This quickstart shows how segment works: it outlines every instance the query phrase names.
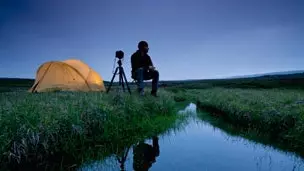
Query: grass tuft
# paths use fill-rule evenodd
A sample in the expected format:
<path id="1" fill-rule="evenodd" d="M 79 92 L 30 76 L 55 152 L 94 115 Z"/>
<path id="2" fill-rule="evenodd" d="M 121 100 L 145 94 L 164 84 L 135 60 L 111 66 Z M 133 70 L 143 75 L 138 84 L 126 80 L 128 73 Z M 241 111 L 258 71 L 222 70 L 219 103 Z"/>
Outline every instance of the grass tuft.
<path id="1" fill-rule="evenodd" d="M 67 167 L 74 163 L 80 163 L 84 160 L 83 156 L 90 156 L 95 155 L 86 152 L 93 150 L 96 145 L 103 147 L 101 156 L 105 156 L 113 144 L 122 144 L 161 133 L 168 129 L 176 126 L 175 122 L 177 118 L 175 104 L 172 94 L 160 91 L 160 97 L 156 99 L 150 96 L 140 97 L 136 95 L 113 93 L 108 94 L 100 93 L 64 92 L 60 92 L 33 94 L 17 92 L 9 92 L 0 94 L 0 124 L 2 131 L 0 138 L 1 148 L 0 146 L 1 163 L 5 165 L 27 166 L 32 165 L 36 167 L 47 167 L 51 162 L 53 166 L 61 164 Z M 63 155 L 66 159 L 62 159 Z"/>
<path id="2" fill-rule="evenodd" d="M 267 134 L 272 139 L 279 143 L 288 143 L 295 151 L 299 151 L 304 157 L 304 150 L 302 146 L 304 139 L 304 119 L 303 121 L 304 113 L 304 107 L 303 103 L 304 91 L 300 90 L 280 90 L 276 89 L 260 90 L 233 89 L 213 88 L 214 89 L 196 90 L 188 90 L 188 98 L 196 99 L 198 107 L 203 110 L 207 111 L 212 114 L 216 114 L 215 116 L 219 116 L 226 121 L 236 126 L 253 130 L 259 134 Z"/>

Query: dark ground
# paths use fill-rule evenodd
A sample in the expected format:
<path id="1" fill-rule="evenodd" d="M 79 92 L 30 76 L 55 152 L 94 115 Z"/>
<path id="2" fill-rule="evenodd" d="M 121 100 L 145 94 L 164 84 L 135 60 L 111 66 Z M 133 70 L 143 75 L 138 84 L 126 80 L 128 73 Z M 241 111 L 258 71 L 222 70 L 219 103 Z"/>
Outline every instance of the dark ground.
<path id="1" fill-rule="evenodd" d="M 304 89 L 304 73 L 298 73 L 298 74 L 262 76 L 253 78 L 222 79 L 195 80 L 187 81 L 189 80 L 179 81 L 160 81 L 160 87 L 169 89 L 174 88 L 174 89 L 178 88 L 189 89 L 202 89 L 216 87 L 228 88 L 261 89 L 281 88 L 288 89 Z M 27 90 L 33 85 L 35 79 L 26 79 L 4 78 L 0 78 L 0 92 L 16 91 L 20 91 Z M 128 80 L 129 85 L 133 88 L 134 84 L 132 80 Z M 104 81 L 105 86 L 108 87 L 110 81 Z M 147 82 L 146 85 L 149 86 L 151 85 L 151 82 Z M 112 85 L 115 86 L 117 85 L 117 82 Z"/>

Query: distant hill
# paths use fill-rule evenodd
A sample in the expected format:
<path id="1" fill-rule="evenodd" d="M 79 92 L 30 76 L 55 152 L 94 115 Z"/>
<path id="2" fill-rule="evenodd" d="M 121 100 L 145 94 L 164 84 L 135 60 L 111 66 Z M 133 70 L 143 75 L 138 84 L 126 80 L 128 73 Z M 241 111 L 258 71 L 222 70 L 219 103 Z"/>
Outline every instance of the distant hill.
<path id="1" fill-rule="evenodd" d="M 206 80 L 216 80 L 229 79 L 248 78 L 262 77 L 269 76 L 278 76 L 289 75 L 300 76 L 297 74 L 304 74 L 304 70 L 296 70 L 292 71 L 287 71 L 275 72 L 259 74 L 246 75 L 240 76 L 236 76 L 224 78 L 208 79 L 195 79 L 177 80 L 161 80 L 161 82 L 192 82 Z M 16 78 L 1 78 L 0 76 L 0 85 L 5 82 L 6 84 L 9 83 L 28 83 L 32 84 L 34 81 L 34 79 Z M 108 81 L 104 80 L 104 83 L 108 85 L 110 83 L 109 79 Z M 113 82 L 117 82 L 117 78 L 116 80 Z M 129 83 L 132 80 L 128 80 Z"/>
<path id="2" fill-rule="evenodd" d="M 243 78 L 251 78 L 258 77 L 267 76 L 282 75 L 288 75 L 295 74 L 304 73 L 304 70 L 296 70 L 292 71 L 288 71 L 274 72 L 269 73 L 257 74 L 248 75 L 238 76 L 228 77 L 227 79 Z"/>
<path id="3" fill-rule="evenodd" d="M 297 73 L 289 74 L 284 73 L 280 75 L 266 75 L 251 77 L 236 78 L 214 79 L 206 79 L 187 81 L 166 81 L 160 83 L 165 85 L 167 87 L 183 88 L 190 89 L 196 89 L 216 87 L 233 88 L 262 88 L 266 89 L 271 88 L 281 88 L 300 89 L 304 89 L 304 72 L 302 73 Z"/>
<path id="4" fill-rule="evenodd" d="M 0 92 L 20 91 L 25 91 L 30 88 L 33 84 L 34 83 L 34 79 L 30 79 L 14 78 L 0 78 Z"/>
<path id="5" fill-rule="evenodd" d="M 207 79 L 185 80 L 171 80 L 173 81 L 160 80 L 160 87 L 173 86 L 183 86 L 195 88 L 196 87 L 198 88 L 203 86 L 208 87 L 216 87 L 239 88 L 278 88 L 282 87 L 295 88 L 304 88 L 304 70 L 300 70 L 298 71 L 293 71 L 277 72 L 261 74 L 257 74 L 244 76 L 240 76 L 220 79 Z M 26 89 L 30 88 L 33 84 L 35 80 L 33 79 L 11 78 L 0 78 L 0 92 L 11 91 L 17 89 Z M 110 82 L 108 81 L 104 81 L 105 86 L 108 87 Z M 112 86 L 119 85 L 116 80 Z M 151 82 L 152 81 L 148 81 L 146 86 L 150 86 Z M 129 85 L 135 85 L 128 80 Z"/>
<path id="6" fill-rule="evenodd" d="M 16 86 L 14 85 L 23 86 L 30 86 L 34 83 L 34 79 L 30 79 L 16 78 L 0 78 L 0 86 Z"/>

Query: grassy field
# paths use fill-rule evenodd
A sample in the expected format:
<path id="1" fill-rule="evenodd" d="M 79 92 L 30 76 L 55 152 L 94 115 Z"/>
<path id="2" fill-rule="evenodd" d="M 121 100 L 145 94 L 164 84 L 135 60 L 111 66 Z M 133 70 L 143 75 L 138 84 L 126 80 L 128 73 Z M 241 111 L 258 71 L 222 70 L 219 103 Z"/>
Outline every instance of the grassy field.
<path id="1" fill-rule="evenodd" d="M 247 137 L 267 137 L 265 141 L 269 143 L 284 144 L 284 149 L 296 152 L 304 157 L 304 149 L 302 145 L 304 141 L 304 77 L 302 73 L 285 76 L 269 76 L 254 78 L 211 80 L 161 82 L 161 98 L 155 99 L 149 96 L 141 98 L 135 95 L 130 96 L 126 93 L 122 97 L 115 93 L 115 89 L 111 94 L 97 93 L 72 93 L 64 92 L 33 94 L 23 92 L 31 86 L 33 80 L 0 80 L 0 124 L 2 131 L 0 138 L 0 143 L 4 145 L 0 146 L 1 164 L 17 164 L 22 167 L 27 164 L 42 165 L 39 167 L 47 167 L 51 166 L 59 168 L 75 167 L 82 162 L 105 157 L 141 139 L 178 127 L 176 123 L 177 102 L 187 101 L 196 103 L 201 110 L 208 111 L 209 117 L 201 116 L 202 119 L 210 117 L 217 119 L 234 126 L 234 134 L 238 129 L 241 135 L 245 131 Z M 218 126 L 228 128 L 222 124 Z M 217 121 L 212 123 L 216 125 Z"/>
<path id="2" fill-rule="evenodd" d="M 183 97 L 188 96 L 188 98 L 195 100 L 198 106 L 201 110 L 206 111 L 213 117 L 224 121 L 234 126 L 235 130 L 245 131 L 248 135 L 250 133 L 267 139 L 268 143 L 274 143 L 281 147 L 295 152 L 304 157 L 303 139 L 304 131 L 304 90 L 280 90 L 276 89 L 268 90 L 255 90 L 235 89 L 213 88 L 214 89 L 194 90 L 190 90 L 181 95 Z"/>
<path id="3" fill-rule="evenodd" d="M 212 123 L 225 128 L 229 125 L 233 125 L 234 129 L 230 126 L 229 128 L 233 133 L 246 134 L 246 137 L 262 138 L 262 143 L 271 144 L 277 146 L 282 149 L 295 152 L 304 158 L 304 148 L 302 145 L 304 141 L 304 74 L 293 74 L 282 76 L 267 76 L 255 78 L 230 79 L 224 80 L 209 80 L 193 81 L 181 83 L 177 82 L 169 82 L 165 89 L 175 93 L 175 101 L 183 101 L 185 100 L 195 102 L 200 110 L 207 111 L 217 121 Z M 200 118 L 211 120 L 204 115 Z M 223 123 L 228 124 L 223 126 Z"/>
<path id="4" fill-rule="evenodd" d="M 296 152 L 304 158 L 304 150 L 303 146 L 304 138 L 304 90 L 296 89 L 238 89 L 216 88 L 210 88 L 208 89 L 202 89 L 180 90 L 175 94 L 175 99 L 184 100 L 190 100 L 195 102 L 200 110 L 206 111 L 213 117 L 224 121 L 235 126 L 236 129 L 242 130 L 246 130 L 247 133 L 252 133 L 263 138 L 267 137 L 269 142 L 274 142 L 278 144 L 285 144 L 287 145 L 283 148 Z"/>
<path id="5" fill-rule="evenodd" d="M 126 93 L 122 95 L 113 93 L 109 94 L 101 93 L 80 93 L 64 92 L 33 94 L 24 92 L 7 92 L 5 93 L 0 93 L 0 126 L 2 129 L 0 137 L 1 146 L 0 151 L 2 168 L 13 166 L 22 168 L 29 167 L 38 167 L 43 168 L 47 167 L 60 168 L 77 167 L 78 164 L 91 159 L 99 159 L 113 153 L 113 146 L 123 146 L 126 144 L 134 143 L 141 139 L 153 136 L 166 131 L 170 128 L 174 128 L 180 125 L 175 122 L 182 119 L 176 115 L 176 106 L 172 94 L 164 92 L 160 92 L 160 96 L 157 100 L 149 96 L 140 98 L 135 95 L 130 96 Z"/>

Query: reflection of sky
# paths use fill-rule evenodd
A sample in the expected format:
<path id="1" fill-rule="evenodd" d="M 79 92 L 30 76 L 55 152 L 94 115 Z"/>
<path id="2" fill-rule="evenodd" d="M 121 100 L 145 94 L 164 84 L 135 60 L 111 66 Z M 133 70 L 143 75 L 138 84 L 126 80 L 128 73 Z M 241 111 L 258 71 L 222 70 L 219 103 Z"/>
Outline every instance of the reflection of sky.
<path id="1" fill-rule="evenodd" d="M 296 167 L 299 162 L 303 164 L 303 160 L 294 158 L 290 155 L 272 149 L 259 144 L 256 144 L 242 138 L 232 137 L 228 135 L 219 129 L 215 128 L 209 124 L 198 121 L 192 121 L 187 127 L 176 134 L 162 137 L 161 136 L 159 141 L 160 147 L 160 155 L 150 169 L 151 171 L 168 170 L 180 170 L 195 171 L 200 170 L 217 171 L 221 170 L 242 171 L 254 171 L 261 170 L 284 171 L 291 170 L 295 167 L 295 171 L 304 169 L 302 165 L 301 168 Z M 110 159 L 106 161 L 110 169 L 115 167 L 117 171 L 119 167 L 115 159 Z M 126 163 L 126 170 L 132 170 L 132 149 L 128 156 L 128 160 Z M 95 163 L 95 167 L 100 169 L 102 166 Z M 148 144 L 152 144 L 152 140 L 148 140 Z"/>

